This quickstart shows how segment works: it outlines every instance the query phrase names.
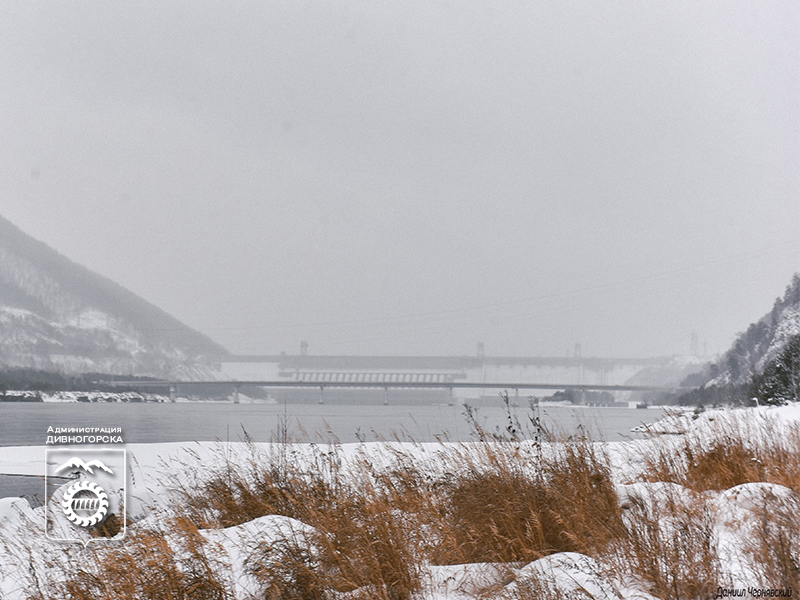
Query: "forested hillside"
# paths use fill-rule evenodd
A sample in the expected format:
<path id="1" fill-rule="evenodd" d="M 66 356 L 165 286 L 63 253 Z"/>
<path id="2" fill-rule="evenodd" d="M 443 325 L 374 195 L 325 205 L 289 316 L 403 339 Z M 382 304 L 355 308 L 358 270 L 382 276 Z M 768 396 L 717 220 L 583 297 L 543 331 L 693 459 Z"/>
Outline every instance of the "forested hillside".
<path id="1" fill-rule="evenodd" d="M 226 354 L 224 348 L 118 284 L 75 263 L 44 244 L 28 236 L 7 220 L 0 216 L 0 366 L 32 368 L 77 373 L 94 371 L 108 373 L 164 376 L 176 369 L 183 372 L 196 370 L 197 357 L 207 354 Z"/>
<path id="2" fill-rule="evenodd" d="M 795 274 L 782 297 L 775 300 L 772 310 L 741 333 L 732 346 L 719 360 L 709 364 L 702 372 L 687 378 L 687 383 L 702 384 L 700 389 L 681 398 L 684 403 L 697 403 L 717 404 L 730 402 L 740 404 L 760 403 L 767 404 L 780 404 L 797 400 L 800 393 L 800 274 Z"/>

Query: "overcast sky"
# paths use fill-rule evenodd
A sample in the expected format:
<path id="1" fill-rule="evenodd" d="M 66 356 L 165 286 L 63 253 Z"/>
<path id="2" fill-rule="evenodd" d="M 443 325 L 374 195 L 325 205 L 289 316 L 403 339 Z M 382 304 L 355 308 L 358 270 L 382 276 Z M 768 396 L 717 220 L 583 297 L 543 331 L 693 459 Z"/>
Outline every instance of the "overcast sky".
<path id="1" fill-rule="evenodd" d="M 115 280 L 237 353 L 296 352 L 304 339 L 314 354 L 473 354 L 481 340 L 489 355 L 567 355 L 577 342 L 591 356 L 649 356 L 688 352 L 693 330 L 711 353 L 725 350 L 738 332 L 770 309 L 800 265 L 800 10 L 797 1 L 555 1 L 339 0 L 156 2 L 11 0 L 0 3 L 0 214 L 75 261 Z"/>

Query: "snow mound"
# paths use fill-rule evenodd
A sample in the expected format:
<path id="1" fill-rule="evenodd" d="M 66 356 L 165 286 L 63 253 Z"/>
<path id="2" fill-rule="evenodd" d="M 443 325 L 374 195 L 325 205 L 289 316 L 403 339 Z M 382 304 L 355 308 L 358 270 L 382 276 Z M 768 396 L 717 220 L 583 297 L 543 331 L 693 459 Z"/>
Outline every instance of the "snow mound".
<path id="1" fill-rule="evenodd" d="M 638 482 L 630 484 L 616 486 L 619 505 L 622 509 L 627 510 L 637 508 L 643 511 L 645 515 L 651 516 L 661 514 L 675 506 L 690 506 L 698 502 L 698 495 L 690 489 L 675 483 L 667 482 Z"/>
<path id="2" fill-rule="evenodd" d="M 8 532 L 15 530 L 21 526 L 26 526 L 30 523 L 35 520 L 36 516 L 26 500 L 19 498 L 4 498 L 0 500 L 0 528 Z"/>
<path id="3" fill-rule="evenodd" d="M 426 600 L 473 600 L 485 590 L 497 585 L 498 582 L 510 582 L 513 578 L 510 567 L 501 563 L 473 563 L 469 564 L 434 566 L 429 566 L 427 570 L 427 580 L 424 586 Z"/>
<path id="4" fill-rule="evenodd" d="M 544 597 L 591 598 L 595 600 L 624 600 L 612 582 L 604 573 L 598 562 L 586 555 L 570 552 L 564 552 L 551 555 L 535 561 L 516 571 L 516 581 L 508 585 L 504 591 L 502 598 L 516 598 L 519 592 Z"/>
<path id="5" fill-rule="evenodd" d="M 262 551 L 266 552 L 288 540 L 296 543 L 303 548 L 311 548 L 310 539 L 315 532 L 314 528 L 292 518 L 276 515 L 267 515 L 243 524 L 222 529 L 213 529 L 201 530 L 201 534 L 219 554 L 223 562 L 229 568 L 229 580 L 234 582 L 237 598 L 246 598 L 257 597 L 261 591 L 261 584 L 249 574 L 248 559 L 255 553 Z"/>
<path id="6" fill-rule="evenodd" d="M 758 553 L 759 542 L 766 542 L 769 535 L 779 527 L 783 527 L 785 532 L 794 531 L 794 546 L 800 545 L 800 534 L 792 524 L 787 522 L 793 517 L 800 514 L 800 499 L 794 491 L 784 486 L 768 483 L 747 483 L 729 489 L 719 493 L 707 502 L 715 517 L 715 533 L 719 558 L 734 586 L 743 587 L 753 581 L 757 581 L 759 576 L 753 561 L 753 555 Z"/>

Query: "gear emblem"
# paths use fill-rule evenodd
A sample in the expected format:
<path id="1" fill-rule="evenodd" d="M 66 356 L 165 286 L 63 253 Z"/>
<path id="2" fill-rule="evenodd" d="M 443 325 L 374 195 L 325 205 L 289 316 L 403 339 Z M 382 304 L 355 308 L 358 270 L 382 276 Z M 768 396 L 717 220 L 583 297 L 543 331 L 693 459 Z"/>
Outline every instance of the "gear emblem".
<path id="1" fill-rule="evenodd" d="M 98 524 L 104 519 L 108 511 L 109 503 L 107 494 L 97 483 L 86 481 L 79 481 L 68 488 L 64 494 L 61 504 L 64 513 L 71 522 L 78 526 L 87 528 Z"/>

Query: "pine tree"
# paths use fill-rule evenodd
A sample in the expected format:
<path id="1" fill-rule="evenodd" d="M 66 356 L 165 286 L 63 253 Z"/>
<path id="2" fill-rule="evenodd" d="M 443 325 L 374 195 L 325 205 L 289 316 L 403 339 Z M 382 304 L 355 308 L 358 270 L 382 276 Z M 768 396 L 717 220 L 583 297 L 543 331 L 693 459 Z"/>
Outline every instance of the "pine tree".
<path id="1" fill-rule="evenodd" d="M 762 376 L 758 378 L 756 385 L 757 389 L 757 394 L 763 403 L 780 405 L 800 399 L 800 335 L 795 335 L 790 340 L 779 355 L 768 364 Z"/>

